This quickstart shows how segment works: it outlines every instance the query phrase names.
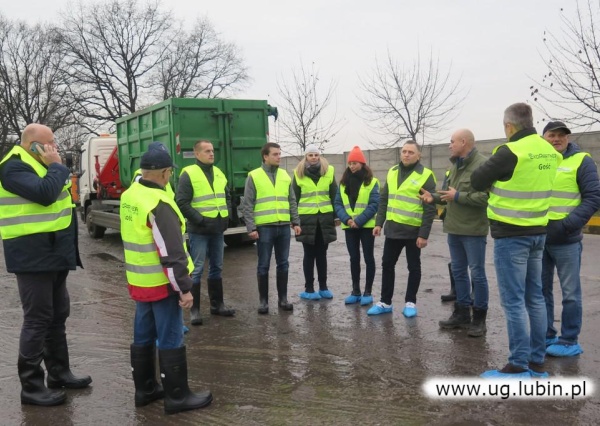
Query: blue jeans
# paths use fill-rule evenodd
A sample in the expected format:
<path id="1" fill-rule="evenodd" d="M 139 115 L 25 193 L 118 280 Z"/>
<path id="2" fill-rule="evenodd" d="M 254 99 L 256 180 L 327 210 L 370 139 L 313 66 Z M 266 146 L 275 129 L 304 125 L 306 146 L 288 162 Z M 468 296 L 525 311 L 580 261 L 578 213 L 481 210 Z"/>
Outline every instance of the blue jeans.
<path id="1" fill-rule="evenodd" d="M 175 349 L 183 346 L 183 319 L 182 310 L 179 304 L 179 297 L 176 293 L 166 298 L 153 302 L 136 302 L 136 307 L 134 323 L 134 345 L 140 346 L 153 345 L 156 339 L 158 339 L 158 349 Z"/>
<path id="2" fill-rule="evenodd" d="M 546 349 L 545 338 L 547 325 L 546 306 L 542 292 L 541 275 L 545 235 L 524 236 L 500 238 L 495 240 L 494 249 L 494 259 L 501 302 L 506 318 L 510 353 L 509 362 L 517 367 L 528 368 L 528 362 L 543 363 Z"/>
<path id="3" fill-rule="evenodd" d="M 488 307 L 489 294 L 488 283 L 485 270 L 486 236 L 468 236 L 464 235 L 448 234 L 447 238 L 451 260 L 451 267 L 453 276 L 455 281 L 455 287 L 457 298 L 457 304 L 468 307 L 471 303 L 471 285 L 473 285 L 475 294 L 475 300 L 473 306 L 486 311 Z M 471 277 L 469 277 L 468 269 L 470 269 Z"/>
<path id="4" fill-rule="evenodd" d="M 375 238 L 372 233 L 372 228 L 348 228 L 343 231 L 345 231 L 346 246 L 350 257 L 350 266 L 352 281 L 355 285 L 360 283 L 361 266 L 360 251 L 361 244 L 363 251 L 363 255 L 366 266 L 366 289 L 370 295 L 375 276 L 376 268 L 374 253 L 374 244 Z"/>
<path id="5" fill-rule="evenodd" d="M 554 270 L 556 268 L 562 292 L 561 340 L 565 343 L 573 344 L 577 343 L 582 323 L 582 298 L 580 274 L 582 243 L 578 242 L 572 244 L 556 245 L 546 245 L 544 250 L 542 264 L 542 278 L 543 292 L 546 304 L 548 325 L 546 337 L 553 338 L 558 334 L 554 324 L 554 307 L 553 292 Z"/>
<path id="6" fill-rule="evenodd" d="M 224 239 L 223 233 L 209 234 L 190 233 L 189 232 L 190 254 L 194 263 L 194 270 L 191 276 L 194 284 L 199 284 L 203 273 L 205 260 L 208 256 L 209 260 L 209 266 L 208 279 L 221 279 L 223 265 Z"/>
<path id="7" fill-rule="evenodd" d="M 257 242 L 258 261 L 257 272 L 258 275 L 268 275 L 270 266 L 271 256 L 274 248 L 277 267 L 277 272 L 287 272 L 289 268 L 289 261 L 288 263 L 291 235 L 290 225 L 264 225 L 256 227 L 260 237 Z"/>

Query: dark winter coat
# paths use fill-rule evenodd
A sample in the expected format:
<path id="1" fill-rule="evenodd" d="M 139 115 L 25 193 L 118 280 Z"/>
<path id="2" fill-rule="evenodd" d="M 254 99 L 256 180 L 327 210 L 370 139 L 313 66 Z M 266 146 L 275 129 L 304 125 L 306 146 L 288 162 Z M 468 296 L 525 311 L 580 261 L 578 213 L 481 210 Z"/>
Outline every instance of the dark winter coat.
<path id="1" fill-rule="evenodd" d="M 7 271 L 11 273 L 18 273 L 52 272 L 68 270 L 75 270 L 77 266 L 82 266 L 78 248 L 78 231 L 77 216 L 73 208 L 71 224 L 66 228 L 60 231 L 39 233 L 3 240 L 5 260 Z M 69 178 L 69 170 L 62 164 L 54 163 L 49 166 L 47 174 L 41 179 L 32 167 L 15 157 L 3 163 L 0 169 L 0 179 L 4 188 L 8 191 L 36 203 L 46 206 L 53 204 L 57 199 Z"/>
<path id="2" fill-rule="evenodd" d="M 335 207 L 333 212 L 325 213 L 309 214 L 300 215 L 300 220 L 302 232 L 296 239 L 299 242 L 310 244 L 315 244 L 315 239 L 318 226 L 319 227 L 326 245 L 337 240 L 337 234 L 335 224 Z M 329 188 L 329 197 L 333 208 L 334 202 L 337 191 L 337 184 L 334 178 Z M 294 176 L 292 183 L 292 189 L 298 202 L 301 198 L 301 189 Z M 305 169 L 305 176 L 310 177 L 316 184 L 319 180 L 321 175 L 313 174 L 309 169 Z"/>
<path id="3" fill-rule="evenodd" d="M 600 183 L 596 165 L 591 157 L 586 156 L 582 162 L 577 172 L 576 179 L 581 196 L 581 204 L 571 211 L 568 216 L 561 220 L 549 220 L 547 228 L 546 244 L 568 244 L 583 240 L 582 228 L 590 219 L 593 214 L 600 209 Z M 569 143 L 566 150 L 562 154 L 565 159 L 581 151 L 579 147 L 573 143 Z"/>

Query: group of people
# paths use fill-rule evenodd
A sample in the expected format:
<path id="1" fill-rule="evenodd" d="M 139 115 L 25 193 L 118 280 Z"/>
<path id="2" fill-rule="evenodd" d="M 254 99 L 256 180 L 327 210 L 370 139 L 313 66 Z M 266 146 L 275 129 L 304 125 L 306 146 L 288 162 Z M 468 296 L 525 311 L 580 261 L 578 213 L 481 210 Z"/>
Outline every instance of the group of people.
<path id="1" fill-rule="evenodd" d="M 567 138 L 571 132 L 562 121 L 548 122 L 541 138 L 534 129 L 531 106 L 519 102 L 505 109 L 503 123 L 507 140 L 487 159 L 476 150 L 474 133 L 466 129 L 455 131 L 450 142 L 451 165 L 439 190 L 433 172 L 422 164 L 419 144 L 407 140 L 400 149 L 400 162 L 391 168 L 381 189 L 359 146 L 352 149 L 338 188 L 332 167 L 313 144 L 308 146 L 292 177 L 280 167 L 281 151 L 278 143 L 266 143 L 261 150 L 262 166 L 248 173 L 242 208 L 248 236 L 257 242 L 258 314 L 269 313 L 269 273 L 271 258 L 275 251 L 278 307 L 286 312 L 294 309 L 288 298 L 289 252 L 292 232 L 303 247 L 304 290 L 299 296 L 305 300 L 333 299 L 327 278 L 327 246 L 337 238 L 337 220 L 344 231 L 350 261 L 351 289 L 344 303 L 366 305 L 368 316 L 392 313 L 396 263 L 405 248 L 408 276 L 403 313 L 407 318 L 417 316 L 417 295 L 421 279 L 421 250 L 426 247 L 438 204 L 444 206 L 443 229 L 447 235 L 456 299 L 451 317 L 438 323 L 442 329 L 467 328 L 469 336 L 485 335 L 489 293 L 484 260 L 489 229 L 494 240 L 494 261 L 501 303 L 506 317 L 510 355 L 504 368 L 483 372 L 482 377 L 548 377 L 544 367 L 545 356 L 575 356 L 583 352 L 578 340 L 582 322 L 582 301 L 580 277 L 582 228 L 600 207 L 600 185 L 595 161 Z M 140 175 L 122 195 L 120 216 L 129 294 L 136 303 L 133 342 L 130 348 L 136 407 L 163 399 L 166 414 L 209 406 L 213 398 L 210 391 L 192 392 L 188 385 L 186 349 L 183 343 L 183 309 L 191 309 L 191 325 L 202 324 L 199 308 L 201 277 L 208 257 L 208 291 L 212 315 L 233 316 L 235 311 L 223 303 L 223 234 L 229 223 L 231 199 L 225 175 L 214 164 L 214 147 L 205 139 L 194 144 L 196 163 L 181 169 L 177 194 L 170 187 L 169 180 L 176 167 L 162 143 L 152 143 L 141 158 Z M 81 265 L 77 244 L 77 219 L 69 191 L 69 171 L 62 163 L 50 128 L 32 123 L 24 129 L 21 140 L 0 162 L 0 229 L 8 272 L 15 273 L 24 314 L 19 346 L 18 366 L 22 403 L 46 406 L 65 403 L 65 388 L 85 388 L 92 382 L 91 376 L 75 376 L 70 369 L 65 323 L 70 310 L 66 281 L 69 271 Z M 375 305 L 372 292 L 375 274 L 374 242 L 384 229 L 381 298 Z M 553 271 L 557 271 L 562 293 L 561 331 L 554 327 Z M 366 268 L 365 287 L 361 286 L 361 246 Z M 160 370 L 160 384 L 155 375 L 157 351 Z M 188 230 L 190 254 L 183 237 Z"/>

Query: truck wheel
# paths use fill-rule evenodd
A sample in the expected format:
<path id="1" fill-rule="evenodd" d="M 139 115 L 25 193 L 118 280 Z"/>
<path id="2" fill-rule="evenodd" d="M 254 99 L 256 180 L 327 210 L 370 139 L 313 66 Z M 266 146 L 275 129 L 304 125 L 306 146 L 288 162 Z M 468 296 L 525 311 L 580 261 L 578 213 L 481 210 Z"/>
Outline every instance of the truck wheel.
<path id="1" fill-rule="evenodd" d="M 98 239 L 103 238 L 104 235 L 107 228 L 93 224 L 92 220 L 91 219 L 91 209 L 89 209 L 86 216 L 86 224 L 88 232 L 91 238 Z"/>
<path id="2" fill-rule="evenodd" d="M 224 236 L 224 240 L 225 244 L 229 247 L 238 247 L 249 246 L 253 245 L 255 241 L 251 239 L 245 234 L 233 234 Z"/>

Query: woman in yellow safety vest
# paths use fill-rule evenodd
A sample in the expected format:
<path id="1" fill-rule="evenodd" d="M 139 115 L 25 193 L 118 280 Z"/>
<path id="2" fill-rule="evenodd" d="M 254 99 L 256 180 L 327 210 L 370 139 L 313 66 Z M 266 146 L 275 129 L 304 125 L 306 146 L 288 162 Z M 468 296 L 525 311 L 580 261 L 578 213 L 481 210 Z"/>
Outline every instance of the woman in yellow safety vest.
<path id="1" fill-rule="evenodd" d="M 301 299 L 316 300 L 323 298 L 330 299 L 334 296 L 327 286 L 327 254 L 328 244 L 337 239 L 333 201 L 337 192 L 337 186 L 334 175 L 334 168 L 321 156 L 318 148 L 313 144 L 306 146 L 305 157 L 300 162 L 295 170 L 292 185 L 298 204 L 298 211 L 302 228 L 302 233 L 296 237 L 296 241 L 302 242 L 304 251 L 303 268 L 305 279 L 305 291 L 300 294 Z M 319 286 L 319 292 L 314 291 L 314 269 L 316 263 Z"/>
<path id="2" fill-rule="evenodd" d="M 348 156 L 348 166 L 343 175 L 340 184 L 334 203 L 336 215 L 340 220 L 345 233 L 346 244 L 350 259 L 350 266 L 352 282 L 352 292 L 345 300 L 346 305 L 359 303 L 362 307 L 373 303 L 372 290 L 376 270 L 374 254 L 374 237 L 372 231 L 375 225 L 375 218 L 379 204 L 379 182 L 373 175 L 372 171 L 366 163 L 366 158 L 359 147 L 355 146 Z M 361 271 L 360 258 L 360 248 L 361 244 L 366 267 L 366 280 L 365 289 L 361 297 L 360 278 Z"/>

